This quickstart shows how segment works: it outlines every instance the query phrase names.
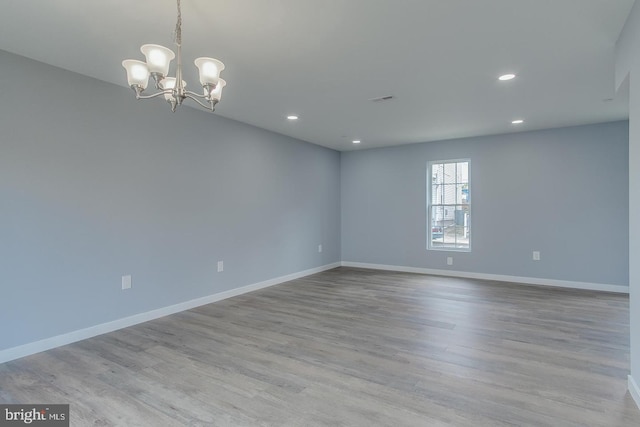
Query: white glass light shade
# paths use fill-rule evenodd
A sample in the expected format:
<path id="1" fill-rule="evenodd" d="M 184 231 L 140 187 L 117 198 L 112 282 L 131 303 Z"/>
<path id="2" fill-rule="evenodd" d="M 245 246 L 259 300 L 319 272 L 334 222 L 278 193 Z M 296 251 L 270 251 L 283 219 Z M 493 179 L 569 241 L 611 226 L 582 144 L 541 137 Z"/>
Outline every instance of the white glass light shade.
<path id="1" fill-rule="evenodd" d="M 176 78 L 170 77 L 164 79 L 160 81 L 160 87 L 164 90 L 171 90 L 175 89 L 176 85 Z M 165 93 L 164 96 L 166 100 L 169 100 L 174 96 L 170 93 Z M 186 82 L 183 80 L 182 82 L 183 88 L 186 88 Z"/>
<path id="2" fill-rule="evenodd" d="M 127 78 L 129 86 L 140 86 L 143 90 L 147 88 L 149 76 L 149 71 L 146 64 L 144 62 L 136 60 L 126 60 L 122 62 L 122 65 L 125 69 L 127 73 Z"/>
<path id="3" fill-rule="evenodd" d="M 200 83 L 203 85 L 211 84 L 216 85 L 218 82 L 221 70 L 224 70 L 225 66 L 222 62 L 216 59 L 212 58 L 204 57 L 199 57 L 194 62 L 199 70 L 200 79 Z"/>
<path id="4" fill-rule="evenodd" d="M 145 56 L 148 69 L 150 73 L 156 73 L 165 76 L 168 74 L 170 63 L 175 57 L 174 52 L 167 48 L 159 45 L 151 44 L 145 44 L 140 49 Z"/>
<path id="5" fill-rule="evenodd" d="M 226 86 L 226 82 L 225 80 L 220 78 L 216 87 L 212 92 L 211 90 L 210 99 L 220 101 L 221 97 L 222 89 Z"/>

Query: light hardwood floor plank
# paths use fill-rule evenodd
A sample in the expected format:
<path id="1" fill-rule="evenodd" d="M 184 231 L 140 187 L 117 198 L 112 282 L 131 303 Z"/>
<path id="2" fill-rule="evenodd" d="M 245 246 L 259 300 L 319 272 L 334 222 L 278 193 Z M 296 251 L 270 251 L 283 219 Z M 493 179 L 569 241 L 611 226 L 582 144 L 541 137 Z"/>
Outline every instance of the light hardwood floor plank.
<path id="1" fill-rule="evenodd" d="M 626 390 L 629 361 L 629 299 L 625 295 L 342 267 L 176 314 L 0 365 L 0 403 L 70 403 L 72 426 L 534 426 L 640 426 L 640 412 Z"/>

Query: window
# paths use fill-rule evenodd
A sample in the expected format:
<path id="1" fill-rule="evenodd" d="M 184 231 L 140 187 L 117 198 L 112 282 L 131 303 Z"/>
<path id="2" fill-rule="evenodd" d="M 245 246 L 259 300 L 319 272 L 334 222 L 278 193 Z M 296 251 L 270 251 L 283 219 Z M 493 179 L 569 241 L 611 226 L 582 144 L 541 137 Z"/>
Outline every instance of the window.
<path id="1" fill-rule="evenodd" d="M 471 210 L 469 174 L 470 160 L 448 160 L 428 163 L 427 185 L 428 215 L 427 223 L 428 227 L 428 249 L 439 250 L 470 251 L 471 230 L 470 226 Z"/>

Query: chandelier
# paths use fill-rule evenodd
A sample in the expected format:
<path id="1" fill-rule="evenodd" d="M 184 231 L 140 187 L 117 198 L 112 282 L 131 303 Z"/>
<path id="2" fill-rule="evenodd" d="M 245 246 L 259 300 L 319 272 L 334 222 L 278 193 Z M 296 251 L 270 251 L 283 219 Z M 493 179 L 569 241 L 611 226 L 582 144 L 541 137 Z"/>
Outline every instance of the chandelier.
<path id="1" fill-rule="evenodd" d="M 175 77 L 167 77 L 171 61 L 176 57 L 173 51 L 163 46 L 152 44 L 144 44 L 140 49 L 146 58 L 146 62 L 129 59 L 121 62 L 127 73 L 128 84 L 134 90 L 137 99 L 148 99 L 158 97 L 162 95 L 171 106 L 172 111 L 175 112 L 177 106 L 182 104 L 186 98 L 193 100 L 204 108 L 213 112 L 217 103 L 220 101 L 222 89 L 226 84 L 225 80 L 220 78 L 220 73 L 225 67 L 223 63 L 217 59 L 205 57 L 196 58 L 194 62 L 199 71 L 199 79 L 203 89 L 203 94 L 201 94 L 186 90 L 186 83 L 182 78 L 182 54 L 181 49 L 182 41 L 181 32 L 182 28 L 181 1 L 177 0 L 177 21 L 175 31 L 174 40 L 177 50 L 177 61 Z M 155 82 L 155 87 L 158 91 L 149 95 L 142 94 L 149 84 L 149 76 L 152 76 Z"/>

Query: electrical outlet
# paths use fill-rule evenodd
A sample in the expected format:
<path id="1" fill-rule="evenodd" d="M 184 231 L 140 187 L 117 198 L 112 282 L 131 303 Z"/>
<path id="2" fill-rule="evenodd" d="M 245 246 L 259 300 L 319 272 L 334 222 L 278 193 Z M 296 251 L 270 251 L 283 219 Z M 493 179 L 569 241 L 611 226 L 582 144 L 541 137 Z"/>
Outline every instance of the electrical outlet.
<path id="1" fill-rule="evenodd" d="M 453 257 L 449 256 L 447 258 L 447 265 L 453 265 Z"/>
<path id="2" fill-rule="evenodd" d="M 323 250 L 321 243 L 319 246 L 318 244 L 318 253 L 322 253 L 322 249 Z"/>
<path id="3" fill-rule="evenodd" d="M 217 264 L 217 272 L 223 272 L 224 270 L 224 265 L 223 261 L 218 261 Z"/>
<path id="4" fill-rule="evenodd" d="M 122 290 L 130 289 L 132 285 L 132 276 L 130 275 L 123 275 L 122 278 L 121 282 Z"/>
<path id="5" fill-rule="evenodd" d="M 540 261 L 540 251 L 533 251 L 532 257 L 534 261 Z"/>

